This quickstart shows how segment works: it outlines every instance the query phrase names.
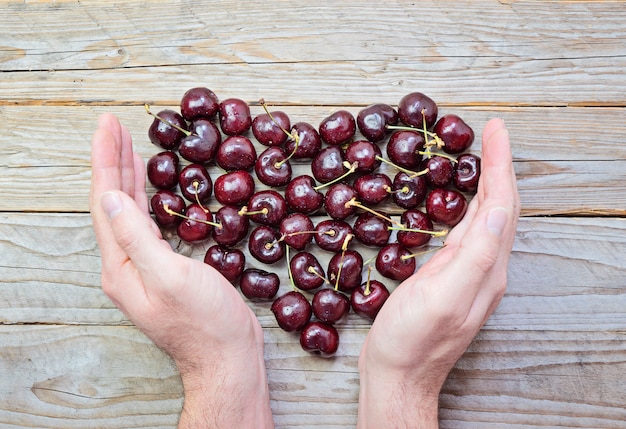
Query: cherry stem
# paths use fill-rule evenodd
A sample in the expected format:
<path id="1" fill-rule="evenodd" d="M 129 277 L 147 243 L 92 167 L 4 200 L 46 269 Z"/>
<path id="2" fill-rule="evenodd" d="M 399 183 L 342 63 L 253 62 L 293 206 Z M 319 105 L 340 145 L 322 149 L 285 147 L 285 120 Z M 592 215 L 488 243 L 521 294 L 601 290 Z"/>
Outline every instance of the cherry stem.
<path id="1" fill-rule="evenodd" d="M 401 223 L 376 211 L 372 209 L 361 204 L 356 198 L 352 198 L 351 200 L 345 203 L 345 207 L 351 207 L 353 206 L 359 208 L 368 212 L 382 219 L 387 221 L 400 227 L 405 227 Z"/>
<path id="2" fill-rule="evenodd" d="M 439 136 L 435 133 L 431 131 L 418 128 L 409 126 L 395 125 L 386 125 L 385 129 L 391 130 L 412 131 L 422 132 L 422 133 L 426 134 L 436 140 L 436 139 L 440 139 Z"/>
<path id="3" fill-rule="evenodd" d="M 144 107 L 147 113 L 162 122 L 165 123 L 173 128 L 174 128 L 188 136 L 192 135 L 191 131 L 186 130 L 159 116 L 158 115 L 151 112 L 149 104 L 144 104 Z"/>
<path id="4" fill-rule="evenodd" d="M 399 256 L 401 260 L 404 260 L 417 257 L 426 254 L 431 253 L 445 247 L 445 245 L 441 245 L 443 246 L 438 246 L 424 251 L 406 255 Z"/>
<path id="5" fill-rule="evenodd" d="M 164 204 L 163 207 L 164 210 L 167 214 L 179 217 L 184 219 L 189 220 L 196 222 L 207 224 L 219 229 L 222 229 L 224 225 L 217 223 L 200 219 L 192 218 L 182 214 L 174 211 L 175 210 L 170 209 L 168 204 Z M 209 211 L 203 208 L 207 214 Z"/>
<path id="6" fill-rule="evenodd" d="M 349 175 L 355 172 L 358 166 L 358 162 L 355 161 L 355 162 L 351 164 L 347 161 L 343 161 L 343 166 L 349 170 L 342 175 L 331 181 L 315 187 L 312 188 L 317 191 L 331 185 L 342 180 Z"/>
<path id="7" fill-rule="evenodd" d="M 402 227 L 394 227 L 390 226 L 389 225 L 388 230 L 393 231 L 402 231 L 406 232 L 419 233 L 428 234 L 434 237 L 441 237 L 447 235 L 449 231 L 447 229 L 436 231 L 418 229 L 408 228 L 404 226 Z"/>
<path id="8" fill-rule="evenodd" d="M 298 288 L 296 287 L 295 283 L 291 269 L 290 262 L 290 246 L 286 246 L 286 260 L 288 272 L 288 274 L 290 281 L 292 287 L 294 291 L 298 292 Z"/>
<path id="9" fill-rule="evenodd" d="M 299 136 L 294 129 L 291 133 L 281 126 L 281 125 L 274 117 L 269 110 L 263 98 L 258 101 L 274 124 L 276 124 L 287 137 L 294 140 L 295 143 L 293 151 L 284 159 L 274 164 L 276 169 L 281 168 L 283 164 L 289 161 L 293 157 L 297 150 L 299 145 Z"/>
<path id="10" fill-rule="evenodd" d="M 197 204 L 206 212 L 204 213 L 209 213 L 209 210 L 205 207 L 203 205 L 200 201 L 199 198 L 199 193 L 198 191 L 200 184 L 197 180 L 194 180 L 192 183 L 193 188 L 194 186 L 195 193 L 195 197 Z"/>
<path id="11" fill-rule="evenodd" d="M 371 293 L 370 286 L 371 276 L 372 268 L 369 264 L 368 267 L 368 273 L 365 291 L 364 290 L 364 295 L 367 296 Z"/>
<path id="12" fill-rule="evenodd" d="M 344 240 L 343 244 L 342 245 L 342 249 L 341 258 L 334 288 L 337 292 L 339 288 L 340 275 L 342 270 L 344 257 L 345 257 L 345 253 L 349 244 L 349 243 L 354 236 L 353 234 L 348 234 Z"/>
<path id="13" fill-rule="evenodd" d="M 238 215 L 242 216 L 247 215 L 251 215 L 249 216 L 260 214 L 267 215 L 269 212 L 269 208 L 265 207 L 260 210 L 252 211 L 248 211 L 248 210 L 247 206 L 243 206 L 238 212 Z"/>
<path id="14" fill-rule="evenodd" d="M 314 266 L 309 266 L 306 271 L 312 274 L 313 274 L 324 281 L 326 284 L 330 284 L 329 280 L 325 277 L 320 274 L 317 271 Z"/>
<path id="15" fill-rule="evenodd" d="M 429 149 L 425 151 L 418 151 L 418 155 L 419 154 L 428 158 L 429 159 L 433 157 L 433 156 L 437 156 L 448 159 L 452 162 L 455 163 L 458 161 L 452 156 L 442 153 L 434 153 Z"/>
<path id="16" fill-rule="evenodd" d="M 392 166 L 397 169 L 409 175 L 411 178 L 426 174 L 429 170 L 427 168 L 418 172 L 401 167 L 390 161 L 378 155 L 375 158 L 380 161 Z"/>

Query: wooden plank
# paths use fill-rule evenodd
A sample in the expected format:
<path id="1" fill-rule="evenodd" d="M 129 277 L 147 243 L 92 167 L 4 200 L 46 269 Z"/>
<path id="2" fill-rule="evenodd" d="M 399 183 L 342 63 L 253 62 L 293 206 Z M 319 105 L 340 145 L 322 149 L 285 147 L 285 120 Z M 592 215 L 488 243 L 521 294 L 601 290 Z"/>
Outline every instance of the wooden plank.
<path id="1" fill-rule="evenodd" d="M 192 7 L 177 7 L 168 2 L 156 3 L 147 8 L 144 2 L 83 1 L 78 4 L 63 2 L 3 2 L 7 11 L 0 19 L 3 34 L 0 50 L 0 70 L 99 69 L 161 65 L 219 63 L 283 63 L 325 61 L 339 62 L 378 61 L 390 58 L 410 62 L 438 63 L 461 57 L 496 57 L 520 61 L 531 60 L 561 59 L 565 63 L 574 58 L 624 57 L 624 2 L 517 1 L 513 2 L 471 1 L 421 1 L 418 6 L 412 3 L 384 1 L 375 7 L 363 0 L 347 3 L 335 0 L 318 4 L 296 0 L 278 12 L 263 1 L 255 0 L 244 3 L 205 1 Z"/>

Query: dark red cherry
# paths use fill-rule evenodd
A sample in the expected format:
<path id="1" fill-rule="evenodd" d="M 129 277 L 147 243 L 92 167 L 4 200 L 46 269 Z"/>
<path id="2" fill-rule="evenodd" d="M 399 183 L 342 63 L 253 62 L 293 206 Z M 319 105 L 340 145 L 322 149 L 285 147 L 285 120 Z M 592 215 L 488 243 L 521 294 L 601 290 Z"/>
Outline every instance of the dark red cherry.
<path id="1" fill-rule="evenodd" d="M 390 295 L 389 291 L 384 284 L 376 280 L 371 280 L 371 281 L 364 283 L 352 291 L 350 301 L 352 307 L 356 313 L 371 320 L 374 320 L 376 316 Z"/>
<path id="2" fill-rule="evenodd" d="M 168 151 L 164 151 L 154 155 L 147 161 L 147 176 L 150 183 L 157 189 L 173 189 L 178 184 L 179 164 L 179 158 L 174 152 Z"/>
<path id="3" fill-rule="evenodd" d="M 279 276 L 275 273 L 271 273 L 264 270 L 252 268 L 248 268 L 243 271 L 239 283 L 242 294 L 247 298 L 251 300 L 269 300 L 274 298 L 279 290 L 280 282 Z"/>
<path id="4" fill-rule="evenodd" d="M 198 243 L 206 240 L 210 237 L 213 227 L 211 224 L 205 223 L 213 221 L 211 212 L 207 209 L 195 203 L 191 203 L 186 209 L 185 215 L 187 216 L 187 219 L 183 219 L 177 228 L 177 235 L 182 240 L 189 243 Z"/>
<path id="5" fill-rule="evenodd" d="M 373 206 L 382 203 L 389 197 L 392 186 L 392 181 L 387 175 L 379 173 L 373 173 L 358 177 L 353 183 L 353 187 L 357 194 L 357 199 L 362 203 L 368 206 Z"/>
<path id="6" fill-rule="evenodd" d="M 300 337 L 300 343 L 303 350 L 314 354 L 318 354 L 323 357 L 329 357 L 335 354 L 339 345 L 339 334 L 334 326 L 320 322 L 315 321 L 307 324 L 302 330 Z"/>
<path id="7" fill-rule="evenodd" d="M 426 128 L 429 129 L 436 123 L 438 112 L 438 108 L 436 104 L 431 98 L 420 92 L 414 92 L 404 96 L 400 101 L 398 105 L 398 114 L 400 119 L 404 124 L 421 129 L 423 128 L 423 118 L 426 117 Z"/>
<path id="8" fill-rule="evenodd" d="M 302 293 L 295 291 L 290 291 L 281 296 L 272 303 L 271 310 L 275 317 L 280 328 L 288 332 L 300 331 L 310 320 L 312 313 L 311 305 L 306 297 Z"/>
<path id="9" fill-rule="evenodd" d="M 207 119 L 197 119 L 191 124 L 190 128 L 192 134 L 182 139 L 178 149 L 181 156 L 185 159 L 191 162 L 200 164 L 207 163 L 213 160 L 221 142 L 221 133 L 215 124 Z"/>
<path id="10" fill-rule="evenodd" d="M 215 158 L 216 164 L 226 171 L 241 170 L 247 170 L 252 168 L 256 162 L 257 156 L 255 148 L 252 142 L 246 136 L 229 136 L 222 142 L 217 151 Z"/>
<path id="11" fill-rule="evenodd" d="M 377 255 L 375 266 L 379 273 L 385 277 L 393 280 L 402 281 L 408 278 L 415 272 L 416 266 L 416 262 L 414 257 L 409 250 L 398 243 L 391 243 L 382 248 Z"/>
<path id="12" fill-rule="evenodd" d="M 337 146 L 328 146 L 324 148 L 313 158 L 311 166 L 311 171 L 314 177 L 318 182 L 327 183 L 343 175 L 346 170 L 343 164 L 345 160 L 341 148 Z"/>
<path id="13" fill-rule="evenodd" d="M 310 291 L 320 288 L 325 282 L 325 273 L 317 258 L 312 254 L 308 252 L 300 252 L 293 256 L 290 262 L 290 269 L 295 286 L 299 289 L 305 291 Z"/>
<path id="14" fill-rule="evenodd" d="M 341 251 L 343 245 L 348 235 L 353 233 L 352 227 L 344 221 L 340 220 L 327 219 L 320 222 L 316 225 L 314 238 L 318 246 L 322 249 L 331 252 L 337 252 Z"/>
<path id="15" fill-rule="evenodd" d="M 214 190 L 215 197 L 220 204 L 225 205 L 242 206 L 247 204 L 255 191 L 255 183 L 251 174 L 244 170 L 238 170 L 220 175 L 215 181 Z"/>
<path id="16" fill-rule="evenodd" d="M 230 247 L 235 245 L 243 240 L 247 235 L 249 227 L 249 217 L 239 213 L 239 208 L 232 206 L 223 206 L 214 214 L 214 222 L 221 226 L 213 228 L 212 235 L 214 240 L 222 246 Z"/>
<path id="17" fill-rule="evenodd" d="M 441 139 L 445 144 L 442 149 L 447 153 L 452 154 L 457 154 L 466 151 L 472 144 L 474 140 L 474 133 L 471 127 L 458 116 L 453 114 L 449 114 L 441 117 L 437 122 L 433 130 Z"/>
<path id="18" fill-rule="evenodd" d="M 296 250 L 300 251 L 304 250 L 309 243 L 312 242 L 314 233 L 314 226 L 310 217 L 300 213 L 291 213 L 281 220 L 279 230 L 281 235 L 284 239 L 285 244 Z"/>
<path id="19" fill-rule="evenodd" d="M 363 173 L 371 173 L 379 167 L 381 162 L 379 158 L 383 155 L 379 146 L 367 140 L 358 140 L 349 144 L 346 149 L 344 155 L 346 160 L 351 164 L 356 163 L 356 172 Z"/>
<path id="20" fill-rule="evenodd" d="M 285 150 L 288 155 L 295 151 L 292 158 L 297 159 L 312 159 L 318 154 L 322 147 L 322 142 L 318 132 L 311 124 L 304 122 L 298 122 L 292 126 L 291 131 L 293 135 L 294 131 L 298 137 L 298 142 L 297 149 L 295 140 L 290 138 L 285 144 Z"/>
<path id="21" fill-rule="evenodd" d="M 274 226 L 278 226 L 283 218 L 287 215 L 287 207 L 286 202 L 281 194 L 273 190 L 263 190 L 255 193 L 250 199 L 247 206 L 247 211 L 252 220 L 261 224 Z"/>
<path id="22" fill-rule="evenodd" d="M 426 210 L 429 217 L 435 222 L 441 223 L 449 226 L 453 226 L 459 223 L 465 214 L 468 205 L 465 197 L 458 191 L 440 188 L 436 188 L 429 193 L 426 199 Z"/>
<path id="23" fill-rule="evenodd" d="M 423 212 L 417 209 L 410 209 L 403 212 L 401 216 L 401 222 L 405 228 L 413 230 L 433 231 L 433 224 L 430 218 Z M 408 248 L 422 246 L 428 243 L 432 236 L 431 234 L 418 232 L 406 231 L 398 231 L 397 235 L 397 239 L 399 243 Z"/>
<path id="24" fill-rule="evenodd" d="M 312 214 L 318 211 L 323 206 L 324 200 L 324 195 L 314 188 L 316 186 L 312 177 L 307 175 L 302 175 L 295 178 L 288 183 L 284 192 L 285 199 L 290 209 L 296 212 L 307 214 Z"/>
<path id="25" fill-rule="evenodd" d="M 291 127 L 290 120 L 287 114 L 281 111 L 275 111 L 270 114 L 264 113 L 257 115 L 252 122 L 252 130 L 253 134 L 259 143 L 266 146 L 281 146 L 286 142 L 288 137 L 285 131 L 289 131 Z"/>
<path id="26" fill-rule="evenodd" d="M 322 120 L 319 127 L 319 134 L 323 141 L 330 145 L 341 145 L 351 140 L 355 134 L 356 130 L 356 122 L 353 115 L 349 112 L 345 110 L 340 110 L 335 112 Z"/>
<path id="27" fill-rule="evenodd" d="M 186 205 L 182 197 L 169 190 L 159 190 L 152 196 L 150 201 L 152 210 L 156 221 L 160 226 L 165 228 L 177 226 L 182 221 L 181 217 L 168 213 L 165 208 L 166 206 L 170 210 L 180 214 L 185 214 Z"/>
<path id="28" fill-rule="evenodd" d="M 429 171 L 425 174 L 426 182 L 432 187 L 445 187 L 452 182 L 454 167 L 452 162 L 450 159 L 436 155 L 423 160 L 423 168 Z"/>
<path id="29" fill-rule="evenodd" d="M 200 118 L 211 119 L 215 117 L 219 109 L 219 100 L 215 93 L 209 89 L 204 87 L 196 87 L 186 91 L 181 100 L 180 106 L 181 114 L 187 121 L 191 122 Z"/>
<path id="30" fill-rule="evenodd" d="M 427 191 L 427 185 L 425 177 L 423 175 L 417 176 L 403 172 L 398 172 L 394 178 L 392 187 L 393 193 L 393 198 L 395 203 L 402 208 L 406 209 L 415 208 L 424 201 Z"/>
<path id="31" fill-rule="evenodd" d="M 453 176 L 453 183 L 457 189 L 463 192 L 474 192 L 478 189 L 478 184 L 481 172 L 481 159 L 479 156 L 472 154 L 462 154 L 457 157 L 457 161 L 455 164 Z"/>
<path id="32" fill-rule="evenodd" d="M 179 172 L 179 183 L 181 192 L 188 201 L 204 203 L 208 201 L 213 191 L 213 185 L 212 180 L 208 172 L 204 166 L 200 164 L 189 164 Z"/>
<path id="33" fill-rule="evenodd" d="M 187 124 L 181 115 L 173 110 L 166 109 L 159 112 L 157 116 L 163 120 L 155 118 L 149 128 L 148 133 L 149 138 L 152 143 L 167 150 L 173 150 L 177 148 L 182 140 L 186 135 L 181 131 L 172 126 L 172 124 L 187 131 Z"/>
<path id="34" fill-rule="evenodd" d="M 251 255 L 261 262 L 267 264 L 272 264 L 282 259 L 285 253 L 284 243 L 280 239 L 280 233 L 274 228 L 265 225 L 261 225 L 252 230 L 248 239 L 248 248 Z"/>
<path id="35" fill-rule="evenodd" d="M 332 185 L 331 185 L 326 193 L 324 201 L 324 206 L 327 214 L 332 218 L 342 220 L 352 215 L 356 212 L 356 207 L 350 204 L 350 201 L 357 198 L 356 190 L 349 185 L 342 183 L 337 183 Z"/>
<path id="36" fill-rule="evenodd" d="M 398 121 L 398 114 L 392 107 L 386 104 L 373 104 L 361 110 L 357 116 L 357 125 L 362 135 L 371 142 L 378 142 L 384 140 L 387 130 L 386 125 L 395 125 Z"/>
<path id="37" fill-rule="evenodd" d="M 425 140 L 422 134 L 415 131 L 403 130 L 392 133 L 386 148 L 387 157 L 393 164 L 407 169 L 414 170 L 418 168 L 422 160 L 422 155 L 418 153 L 424 150 Z"/>
<path id="38" fill-rule="evenodd" d="M 290 182 L 292 175 L 292 169 L 285 152 L 281 147 L 271 146 L 261 153 L 255 163 L 255 172 L 259 181 L 268 186 L 273 187 L 280 187 L 284 186 Z"/>
<path id="39" fill-rule="evenodd" d="M 221 102 L 219 106 L 219 119 L 221 130 L 227 135 L 238 135 L 245 134 L 251 127 L 252 120 L 248 104 L 243 100 L 235 98 L 229 98 Z"/>
<path id="40" fill-rule="evenodd" d="M 204 258 L 204 262 L 219 271 L 225 278 L 231 282 L 236 281 L 241 275 L 244 269 L 245 263 L 245 255 L 238 249 L 228 249 L 218 245 L 209 246 Z"/>
<path id="41" fill-rule="evenodd" d="M 318 320 L 330 324 L 334 324 L 339 322 L 346 317 L 350 309 L 350 301 L 347 296 L 342 293 L 330 288 L 325 288 L 316 292 L 311 303 L 313 313 Z"/>
<path id="42" fill-rule="evenodd" d="M 370 246 L 382 247 L 387 244 L 391 235 L 389 228 L 392 224 L 390 222 L 380 217 L 368 212 L 364 212 L 359 214 L 353 226 L 355 238 L 365 245 Z"/>
<path id="43" fill-rule="evenodd" d="M 359 286 L 362 280 L 363 260 L 361 254 L 354 250 L 348 249 L 348 250 L 335 253 L 329 262 L 327 272 L 329 280 L 332 286 L 337 286 L 338 290 L 348 292 Z"/>

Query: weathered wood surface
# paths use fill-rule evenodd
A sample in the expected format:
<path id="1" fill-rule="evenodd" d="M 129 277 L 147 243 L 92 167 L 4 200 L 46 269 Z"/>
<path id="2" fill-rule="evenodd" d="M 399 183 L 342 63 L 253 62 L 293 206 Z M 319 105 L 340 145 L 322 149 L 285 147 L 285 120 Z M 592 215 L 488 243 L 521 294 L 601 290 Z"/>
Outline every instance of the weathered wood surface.
<path id="1" fill-rule="evenodd" d="M 523 210 L 511 260 L 508 289 L 502 303 L 452 373 L 441 397 L 441 428 L 626 428 L 626 291 L 626 198 L 623 187 L 626 180 L 626 1 L 526 1 L 322 2 L 127 2 L 65 1 L 0 2 L 0 329 L 0 428 L 172 428 L 176 423 L 183 398 L 179 377 L 170 360 L 128 322 L 100 291 L 100 261 L 87 210 L 89 183 L 89 144 L 98 114 L 112 110 L 131 130 L 138 150 L 146 159 L 157 151 L 145 135 L 150 120 L 141 107 L 146 101 L 156 108 L 175 107 L 185 89 L 203 84 L 224 97 L 238 97 L 254 103 L 262 97 L 297 120 L 315 122 L 341 107 L 355 112 L 372 101 L 396 104 L 407 91 L 422 90 L 440 103 L 441 112 L 460 114 L 479 131 L 490 117 L 503 116 L 511 132 Z M 342 344 L 336 359 L 324 360 L 305 355 L 293 337 L 277 329 L 267 304 L 251 304 L 264 327 L 272 406 L 278 428 L 354 428 L 358 390 L 357 357 L 369 324 L 352 314 L 342 327 Z M 204 247 L 180 249 L 199 259 Z"/>

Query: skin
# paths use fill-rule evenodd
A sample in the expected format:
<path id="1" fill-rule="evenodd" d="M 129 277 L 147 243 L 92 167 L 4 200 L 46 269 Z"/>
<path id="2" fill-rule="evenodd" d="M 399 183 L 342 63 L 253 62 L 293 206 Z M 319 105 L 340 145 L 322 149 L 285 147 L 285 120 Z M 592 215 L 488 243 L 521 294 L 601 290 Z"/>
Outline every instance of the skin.
<path id="1" fill-rule="evenodd" d="M 178 428 L 235 427 L 273 428 L 266 372 L 263 356 L 263 334 L 256 317 L 229 282 L 217 271 L 202 262 L 176 254 L 162 238 L 158 226 L 150 219 L 145 188 L 145 166 L 140 157 L 133 153 L 130 134 L 112 114 L 100 117 L 92 143 L 92 183 L 90 202 L 93 224 L 102 258 L 102 288 L 114 304 L 158 346 L 173 359 L 181 375 L 186 397 Z M 359 360 L 360 385 L 358 428 L 437 428 L 438 396 L 447 375 L 501 300 L 505 290 L 508 261 L 515 234 L 520 205 L 512 163 L 508 133 L 502 121 L 495 118 L 486 125 L 483 133 L 482 172 L 478 190 L 464 219 L 450 233 L 443 248 L 392 293 L 375 320 L 364 343 Z"/>

